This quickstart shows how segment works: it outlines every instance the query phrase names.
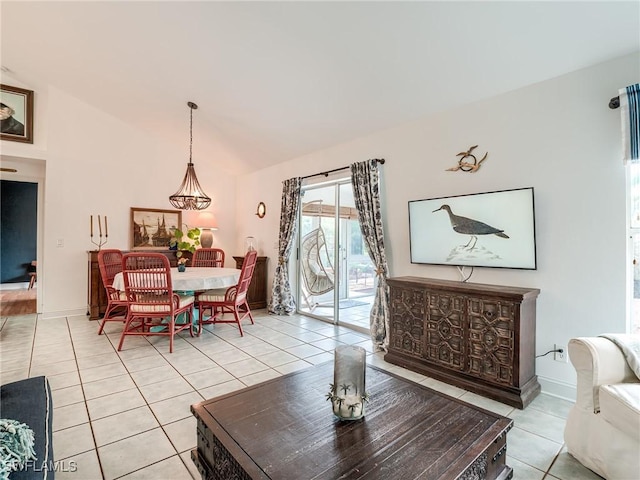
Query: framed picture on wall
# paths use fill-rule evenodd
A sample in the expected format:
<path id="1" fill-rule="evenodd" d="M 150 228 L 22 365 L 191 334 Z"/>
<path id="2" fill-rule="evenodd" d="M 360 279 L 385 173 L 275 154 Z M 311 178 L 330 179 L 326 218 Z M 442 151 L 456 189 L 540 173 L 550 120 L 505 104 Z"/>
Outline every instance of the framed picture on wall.
<path id="1" fill-rule="evenodd" d="M 170 241 L 173 235 L 174 230 L 182 225 L 182 211 L 178 210 L 167 210 L 132 207 L 130 215 L 130 238 L 131 250 L 168 250 Z"/>
<path id="2" fill-rule="evenodd" d="M 11 86 L 0 84 L 0 139 L 5 140 L 27 143 L 33 143 L 33 91 Z"/>

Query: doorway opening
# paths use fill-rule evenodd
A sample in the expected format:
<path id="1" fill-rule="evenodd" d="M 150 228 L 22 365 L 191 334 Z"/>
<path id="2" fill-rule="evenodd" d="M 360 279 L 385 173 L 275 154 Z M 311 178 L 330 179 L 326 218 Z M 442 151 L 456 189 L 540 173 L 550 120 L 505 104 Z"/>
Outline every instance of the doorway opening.
<path id="1" fill-rule="evenodd" d="M 36 159 L 1 155 L 2 168 L 0 172 L 1 189 L 0 236 L 2 272 L 0 282 L 0 317 L 32 314 L 42 312 L 41 266 L 42 262 L 44 182 L 45 174 L 45 161 Z"/>

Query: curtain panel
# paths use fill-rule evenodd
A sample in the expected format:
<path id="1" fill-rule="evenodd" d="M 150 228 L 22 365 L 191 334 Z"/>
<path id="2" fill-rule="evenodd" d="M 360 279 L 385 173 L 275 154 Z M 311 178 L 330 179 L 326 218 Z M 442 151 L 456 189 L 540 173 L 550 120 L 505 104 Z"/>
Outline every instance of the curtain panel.
<path id="1" fill-rule="evenodd" d="M 623 143 L 623 160 L 625 163 L 640 163 L 640 84 L 635 84 L 619 90 L 619 96 L 621 112 L 622 135 Z"/>
<path id="2" fill-rule="evenodd" d="M 297 228 L 297 220 L 300 202 L 300 193 L 302 181 L 301 177 L 294 177 L 283 182 L 278 250 L 278 263 L 276 267 L 272 289 L 272 294 L 268 308 L 268 312 L 280 315 L 290 315 L 296 312 L 296 302 L 291 290 L 288 271 L 288 264 Z"/>
<path id="3" fill-rule="evenodd" d="M 362 162 L 355 163 L 350 166 L 355 204 L 362 233 L 370 258 L 375 265 L 378 283 L 370 316 L 370 329 L 372 342 L 377 350 L 388 351 L 389 339 L 389 295 L 387 282 L 388 274 L 388 268 L 385 251 L 383 228 L 380 205 L 378 160 L 369 160 Z"/>

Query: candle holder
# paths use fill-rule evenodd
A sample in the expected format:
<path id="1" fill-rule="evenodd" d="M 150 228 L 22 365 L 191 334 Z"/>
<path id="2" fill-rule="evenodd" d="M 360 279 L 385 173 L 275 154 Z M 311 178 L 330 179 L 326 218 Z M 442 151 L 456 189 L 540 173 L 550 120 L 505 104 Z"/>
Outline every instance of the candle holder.
<path id="1" fill-rule="evenodd" d="M 97 215 L 98 224 L 99 238 L 98 242 L 94 241 L 93 214 L 90 217 L 90 239 L 91 243 L 97 246 L 100 252 L 101 247 L 107 243 L 108 239 L 108 225 L 106 215 L 104 218 L 104 223 L 105 231 L 104 240 L 103 240 L 101 215 Z"/>
<path id="2" fill-rule="evenodd" d="M 366 356 L 366 352 L 364 348 L 351 345 L 344 345 L 335 348 L 334 371 L 334 383 L 330 385 L 330 390 L 327 395 L 327 400 L 331 400 L 333 413 L 341 420 L 357 420 L 364 417 L 365 411 L 365 403 L 369 401 L 369 395 L 365 390 Z"/>
<path id="3" fill-rule="evenodd" d="M 102 246 L 106 244 L 108 240 L 108 235 L 105 235 L 104 241 L 101 234 L 99 237 L 99 241 L 97 242 L 93 240 L 93 235 L 91 235 L 91 243 L 92 243 L 98 247 L 98 251 L 100 250 Z"/>

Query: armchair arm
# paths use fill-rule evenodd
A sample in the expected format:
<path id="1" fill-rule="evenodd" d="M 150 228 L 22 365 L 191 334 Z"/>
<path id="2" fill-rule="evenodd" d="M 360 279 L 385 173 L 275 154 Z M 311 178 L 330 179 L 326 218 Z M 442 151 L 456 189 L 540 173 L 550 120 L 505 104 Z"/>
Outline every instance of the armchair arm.
<path id="1" fill-rule="evenodd" d="M 638 381 L 633 372 L 629 367 L 624 356 L 618 347 L 606 338 L 596 337 L 579 337 L 569 341 L 568 347 L 569 357 L 576 370 L 577 376 L 577 394 L 576 405 L 583 409 L 598 413 L 600 409 L 598 392 L 601 385 L 634 382 Z"/>
<path id="2" fill-rule="evenodd" d="M 237 285 L 235 285 L 230 287 L 226 290 L 225 297 L 225 302 L 234 302 L 237 294 Z"/>
<path id="3" fill-rule="evenodd" d="M 111 300 L 119 300 L 121 292 L 117 290 L 111 286 L 105 286 L 106 291 L 108 296 Z"/>

